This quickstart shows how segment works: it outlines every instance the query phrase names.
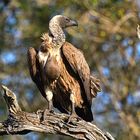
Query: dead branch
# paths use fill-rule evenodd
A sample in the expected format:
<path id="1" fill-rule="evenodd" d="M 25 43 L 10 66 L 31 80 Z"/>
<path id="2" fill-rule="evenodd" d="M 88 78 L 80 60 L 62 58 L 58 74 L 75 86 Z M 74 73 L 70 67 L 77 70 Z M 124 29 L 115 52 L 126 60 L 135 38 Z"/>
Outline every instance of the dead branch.
<path id="1" fill-rule="evenodd" d="M 140 25 L 138 23 L 137 28 L 137 35 L 140 40 Z"/>
<path id="2" fill-rule="evenodd" d="M 43 117 L 44 111 L 40 110 L 35 113 L 30 113 L 22 111 L 17 101 L 15 94 L 5 86 L 2 86 L 3 92 L 3 96 L 5 100 L 8 107 L 9 114 L 7 120 L 0 122 L 0 135 L 6 135 L 13 134 L 11 135 L 19 134 L 21 135 L 26 134 L 32 131 L 39 132 L 43 132 L 47 134 L 58 134 L 72 137 L 81 140 L 114 140 L 114 139 L 108 132 L 104 132 L 101 130 L 95 125 L 91 123 L 85 121 L 81 119 L 73 118 L 70 123 L 67 123 L 69 115 L 61 113 L 52 113 L 48 112 L 45 117 L 44 119 Z"/>

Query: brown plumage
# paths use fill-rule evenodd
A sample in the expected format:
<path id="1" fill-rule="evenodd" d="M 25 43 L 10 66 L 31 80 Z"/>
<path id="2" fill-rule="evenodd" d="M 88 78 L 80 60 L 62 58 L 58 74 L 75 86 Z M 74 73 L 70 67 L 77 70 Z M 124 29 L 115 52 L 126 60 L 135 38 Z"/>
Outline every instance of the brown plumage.
<path id="1" fill-rule="evenodd" d="M 30 73 L 32 79 L 36 84 L 42 95 L 48 100 L 49 104 L 49 110 L 51 110 L 53 104 L 57 108 L 64 113 L 76 112 L 76 114 L 82 118 L 87 121 L 92 121 L 93 117 L 91 109 L 92 98 L 96 96 L 97 92 L 101 90 L 100 89 L 99 80 L 92 76 L 90 76 L 90 70 L 88 65 L 81 51 L 73 46 L 73 45 L 65 41 L 65 36 L 62 29 L 67 27 L 76 25 L 76 22 L 64 16 L 58 15 L 51 20 L 49 26 L 50 34 L 43 34 L 42 38 L 43 40 L 41 46 L 38 51 L 33 48 L 29 48 L 28 53 L 28 61 Z"/>

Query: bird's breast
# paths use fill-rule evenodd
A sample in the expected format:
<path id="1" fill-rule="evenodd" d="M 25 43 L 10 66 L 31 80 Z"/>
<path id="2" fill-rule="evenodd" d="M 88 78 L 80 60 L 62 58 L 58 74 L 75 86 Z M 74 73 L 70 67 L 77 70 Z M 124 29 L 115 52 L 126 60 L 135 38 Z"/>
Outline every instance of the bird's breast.
<path id="1" fill-rule="evenodd" d="M 45 72 L 47 77 L 51 80 L 55 80 L 59 78 L 61 71 L 61 65 L 60 61 L 59 56 L 56 55 L 56 56 L 49 57 L 45 66 Z"/>

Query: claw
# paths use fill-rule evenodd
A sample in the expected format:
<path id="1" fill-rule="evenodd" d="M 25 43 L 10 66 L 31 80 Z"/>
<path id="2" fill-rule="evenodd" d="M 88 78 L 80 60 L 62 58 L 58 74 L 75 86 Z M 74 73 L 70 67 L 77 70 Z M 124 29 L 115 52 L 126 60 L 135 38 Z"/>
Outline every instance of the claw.
<path id="1" fill-rule="evenodd" d="M 67 123 L 68 125 L 71 121 L 73 124 L 73 121 L 77 121 L 82 119 L 75 113 L 72 113 L 69 117 Z"/>
<path id="2" fill-rule="evenodd" d="M 43 120 L 45 120 L 45 117 L 48 115 L 46 114 L 53 113 L 54 113 L 54 110 L 53 109 L 49 110 L 50 109 L 45 109 L 43 113 Z"/>

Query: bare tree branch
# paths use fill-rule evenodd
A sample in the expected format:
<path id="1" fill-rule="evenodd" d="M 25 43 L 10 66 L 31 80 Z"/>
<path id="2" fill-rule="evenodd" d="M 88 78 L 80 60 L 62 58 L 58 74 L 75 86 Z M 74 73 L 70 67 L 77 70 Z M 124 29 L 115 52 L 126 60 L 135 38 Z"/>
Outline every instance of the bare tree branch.
<path id="1" fill-rule="evenodd" d="M 140 40 L 140 25 L 138 23 L 137 28 L 137 35 Z"/>
<path id="2" fill-rule="evenodd" d="M 4 122 L 0 122 L 0 135 L 19 134 L 21 135 L 26 134 L 32 131 L 39 132 L 43 132 L 47 134 L 58 134 L 72 137 L 77 139 L 84 140 L 114 140 L 114 139 L 108 132 L 104 132 L 101 130 L 95 125 L 91 123 L 85 121 L 81 119 L 73 118 L 70 123 L 67 123 L 69 115 L 61 113 L 52 113 L 48 112 L 43 120 L 43 117 L 44 111 L 40 110 L 35 113 L 30 113 L 22 111 L 17 101 L 15 94 L 5 86 L 2 86 L 3 91 L 3 96 L 5 100 L 8 107 L 9 113 L 8 118 Z"/>

